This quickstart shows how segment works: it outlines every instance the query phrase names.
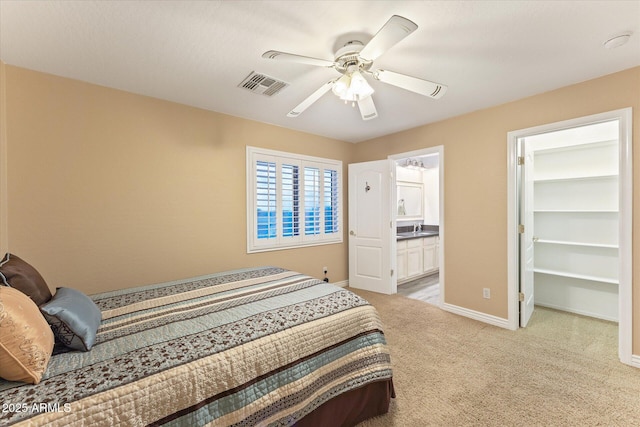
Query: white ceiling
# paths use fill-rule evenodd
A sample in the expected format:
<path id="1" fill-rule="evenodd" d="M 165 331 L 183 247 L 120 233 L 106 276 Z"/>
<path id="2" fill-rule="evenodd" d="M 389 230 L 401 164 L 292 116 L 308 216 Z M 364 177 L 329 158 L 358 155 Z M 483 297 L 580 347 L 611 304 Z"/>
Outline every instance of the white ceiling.
<path id="1" fill-rule="evenodd" d="M 357 142 L 478 110 L 640 65 L 640 0 L 624 1 L 106 1 L 0 1 L 0 57 L 5 63 L 219 112 L 346 141 Z M 261 54 L 270 49 L 331 60 L 336 49 L 357 33 L 365 44 L 394 13 L 415 21 L 419 28 L 376 60 L 374 66 L 449 85 L 447 93 L 438 101 L 372 80 L 379 118 L 363 122 L 357 108 L 345 105 L 330 92 L 295 119 L 286 117 L 287 112 L 338 73 L 333 69 L 261 59 Z M 291 84 L 271 98 L 238 88 L 238 84 L 252 71 L 266 74 Z M 605 49 L 602 42 L 624 31 L 634 31 L 629 43 L 617 49 Z"/>

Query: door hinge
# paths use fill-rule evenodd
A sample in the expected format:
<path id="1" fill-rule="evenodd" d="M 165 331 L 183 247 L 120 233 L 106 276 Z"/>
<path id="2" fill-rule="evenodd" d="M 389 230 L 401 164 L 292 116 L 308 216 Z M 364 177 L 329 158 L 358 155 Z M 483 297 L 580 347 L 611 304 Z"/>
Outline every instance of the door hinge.
<path id="1" fill-rule="evenodd" d="M 390 271 L 390 276 L 392 277 L 394 273 L 394 271 L 392 268 Z"/>
<path id="2" fill-rule="evenodd" d="M 517 160 L 517 164 L 519 165 L 523 165 L 525 164 L 525 160 L 524 156 L 518 156 Z"/>
<path id="3" fill-rule="evenodd" d="M 522 234 L 525 232 L 525 228 L 523 224 L 519 224 L 518 227 L 518 231 L 521 235 Z"/>
<path id="4" fill-rule="evenodd" d="M 524 302 L 525 300 L 525 294 L 523 292 L 519 292 L 519 300 L 520 302 Z"/>

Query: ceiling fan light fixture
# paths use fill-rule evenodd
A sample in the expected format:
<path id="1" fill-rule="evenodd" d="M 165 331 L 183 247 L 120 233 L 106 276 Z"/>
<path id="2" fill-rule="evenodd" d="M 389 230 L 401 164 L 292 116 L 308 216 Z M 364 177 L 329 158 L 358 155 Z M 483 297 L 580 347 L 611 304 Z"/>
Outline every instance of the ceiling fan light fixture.
<path id="1" fill-rule="evenodd" d="M 351 76 L 351 82 L 350 89 L 356 93 L 360 99 L 366 98 L 368 96 L 373 95 L 374 91 L 362 74 L 358 71 L 354 71 Z"/>
<path id="2" fill-rule="evenodd" d="M 351 77 L 349 74 L 345 74 L 337 80 L 333 86 L 332 90 L 334 94 L 335 94 L 342 99 L 345 96 L 349 89 L 351 84 Z"/>
<path id="3" fill-rule="evenodd" d="M 346 103 L 350 102 L 354 103 L 370 96 L 374 93 L 373 89 L 359 71 L 356 70 L 351 73 L 347 73 L 345 74 L 337 80 L 332 89 L 333 93 Z"/>
<path id="4" fill-rule="evenodd" d="M 362 75 L 359 71 L 354 71 L 351 75 L 351 84 L 350 86 L 352 90 L 357 91 L 363 88 L 367 83 L 363 76 Z"/>

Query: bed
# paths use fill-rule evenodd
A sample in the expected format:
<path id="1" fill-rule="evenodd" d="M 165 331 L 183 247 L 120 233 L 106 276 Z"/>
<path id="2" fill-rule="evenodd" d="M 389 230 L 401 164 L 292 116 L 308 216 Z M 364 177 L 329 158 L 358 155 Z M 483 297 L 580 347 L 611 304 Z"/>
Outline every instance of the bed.
<path id="1" fill-rule="evenodd" d="M 223 272 L 195 278 L 98 294 L 89 296 L 102 315 L 92 348 L 88 351 L 77 351 L 56 343 L 43 375 L 37 384 L 0 380 L 0 425 L 100 426 L 131 426 L 154 425 L 189 426 L 215 425 L 234 426 L 320 426 L 354 425 L 365 419 L 385 413 L 394 394 L 390 359 L 380 320 L 375 309 L 366 300 L 347 290 L 290 270 L 274 267 L 260 267 Z"/>

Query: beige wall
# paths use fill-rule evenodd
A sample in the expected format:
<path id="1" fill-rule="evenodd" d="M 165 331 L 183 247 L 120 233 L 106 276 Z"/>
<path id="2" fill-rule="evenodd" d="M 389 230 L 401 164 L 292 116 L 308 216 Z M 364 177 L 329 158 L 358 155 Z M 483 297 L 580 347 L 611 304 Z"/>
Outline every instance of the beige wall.
<path id="1" fill-rule="evenodd" d="M 8 233 L 7 214 L 8 210 L 7 195 L 7 147 L 6 130 L 7 126 L 6 117 L 6 67 L 4 62 L 0 61 L 0 257 L 8 250 Z"/>
<path id="2" fill-rule="evenodd" d="M 343 160 L 345 172 L 349 162 L 381 159 L 391 154 L 444 145 L 446 246 L 446 302 L 506 319 L 507 315 L 507 132 L 626 107 L 634 107 L 634 140 L 640 139 L 640 67 L 525 99 L 355 145 L 9 66 L 0 63 L 0 87 L 7 85 L 0 95 L 0 148 L 7 146 L 7 203 L 2 204 L 8 212 L 4 219 L 0 208 L 0 234 L 9 223 L 8 232 L 0 236 L 0 242 L 35 265 L 52 286 L 73 286 L 88 293 L 180 278 L 245 266 L 278 265 L 318 276 L 326 264 L 333 282 L 348 279 L 347 244 L 247 255 L 245 248 L 245 145 L 251 145 Z M 640 215 L 640 149 L 634 151 L 635 178 L 634 219 Z M 635 269 L 634 280 L 634 312 L 640 309 L 640 272 Z M 640 354 L 640 315 L 634 318 L 634 354 Z M 634 265 L 639 265 L 640 242 L 634 237 Z M 482 299 L 482 287 L 491 287 L 491 300 Z"/>
<path id="3" fill-rule="evenodd" d="M 11 251 L 34 265 L 43 275 L 51 287 L 68 286 L 90 293 L 170 280 L 248 266 L 277 265 L 321 277 L 323 266 L 328 266 L 331 281 L 347 280 L 347 243 L 247 255 L 246 249 L 245 146 L 250 145 L 342 160 L 346 171 L 354 148 L 353 144 L 320 137 L 28 70 L 6 65 L 7 96 L 8 188 L 8 245 Z"/>
<path id="4" fill-rule="evenodd" d="M 446 302 L 452 304 L 507 319 L 507 132 L 633 106 L 633 139 L 640 142 L 640 66 L 632 69 L 499 106 L 369 141 L 356 145 L 356 161 L 382 159 L 390 155 L 438 145 L 444 145 L 445 184 L 445 258 Z M 637 146 L 634 155 L 634 224 L 640 217 L 640 150 Z M 640 312 L 640 269 L 635 269 L 633 276 L 634 312 Z M 634 354 L 640 354 L 640 316 L 634 316 Z M 639 230 L 634 228 L 634 266 L 640 265 L 640 249 Z M 491 299 L 482 299 L 483 287 L 491 288 Z M 429 108 L 439 108 L 435 101 Z"/>

